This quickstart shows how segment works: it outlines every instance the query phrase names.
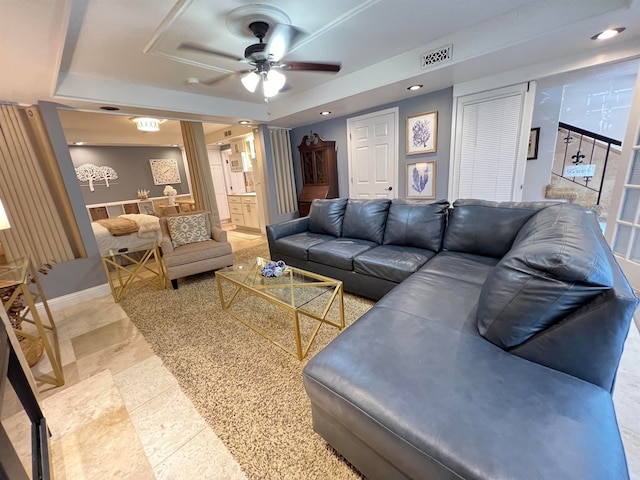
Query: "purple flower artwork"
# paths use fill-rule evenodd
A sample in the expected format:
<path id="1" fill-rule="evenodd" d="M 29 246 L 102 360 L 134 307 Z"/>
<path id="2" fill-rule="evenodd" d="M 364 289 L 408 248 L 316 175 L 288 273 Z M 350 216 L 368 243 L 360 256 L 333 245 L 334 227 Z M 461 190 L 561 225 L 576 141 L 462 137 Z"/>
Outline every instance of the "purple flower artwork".
<path id="1" fill-rule="evenodd" d="M 415 122 L 412 128 L 412 141 L 413 147 L 420 149 L 426 148 L 431 137 L 431 129 L 429 120 L 419 120 Z"/>
<path id="2" fill-rule="evenodd" d="M 407 118 L 407 155 L 410 155 L 436 152 L 437 130 L 437 111 L 411 116 Z"/>

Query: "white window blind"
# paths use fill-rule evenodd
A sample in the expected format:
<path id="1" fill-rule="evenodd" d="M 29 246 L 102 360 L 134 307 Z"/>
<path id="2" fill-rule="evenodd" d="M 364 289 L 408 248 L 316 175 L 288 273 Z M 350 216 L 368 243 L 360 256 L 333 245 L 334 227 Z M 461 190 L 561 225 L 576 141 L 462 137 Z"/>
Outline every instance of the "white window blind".
<path id="1" fill-rule="evenodd" d="M 523 93 L 519 93 L 508 96 L 463 104 L 462 137 L 459 176 L 459 198 L 476 198 L 495 201 L 510 201 L 513 197 L 514 177 L 518 156 L 523 105 Z"/>

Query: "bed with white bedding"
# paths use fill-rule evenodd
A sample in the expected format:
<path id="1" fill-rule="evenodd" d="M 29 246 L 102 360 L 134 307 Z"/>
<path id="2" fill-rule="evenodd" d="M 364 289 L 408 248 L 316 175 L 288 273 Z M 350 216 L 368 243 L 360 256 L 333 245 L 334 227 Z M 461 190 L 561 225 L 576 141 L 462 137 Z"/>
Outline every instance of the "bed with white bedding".
<path id="1" fill-rule="evenodd" d="M 127 235 L 113 236 L 108 229 L 97 222 L 91 223 L 98 246 L 101 257 L 109 257 L 114 253 L 127 251 L 130 252 L 143 251 L 152 248 L 160 242 L 161 236 L 159 221 L 158 217 L 142 214 L 127 214 L 119 216 L 119 218 L 126 218 L 135 222 L 138 226 L 138 231 Z"/>

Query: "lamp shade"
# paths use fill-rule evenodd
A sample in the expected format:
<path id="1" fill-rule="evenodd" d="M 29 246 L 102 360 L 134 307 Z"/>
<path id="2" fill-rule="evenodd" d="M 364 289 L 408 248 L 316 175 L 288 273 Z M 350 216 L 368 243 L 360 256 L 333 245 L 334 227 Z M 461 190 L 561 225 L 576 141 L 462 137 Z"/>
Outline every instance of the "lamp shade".
<path id="1" fill-rule="evenodd" d="M 255 91 L 260 79 L 260 77 L 256 72 L 252 72 L 241 78 L 241 81 L 243 85 L 249 92 L 253 93 Z"/>
<path id="2" fill-rule="evenodd" d="M 264 96 L 268 98 L 276 95 L 284 85 L 286 82 L 286 77 L 281 73 L 275 70 L 270 70 L 263 81 Z"/>
<path id="3" fill-rule="evenodd" d="M 1 200 L 0 201 L 0 230 L 4 230 L 10 228 L 10 224 L 6 213 Z"/>

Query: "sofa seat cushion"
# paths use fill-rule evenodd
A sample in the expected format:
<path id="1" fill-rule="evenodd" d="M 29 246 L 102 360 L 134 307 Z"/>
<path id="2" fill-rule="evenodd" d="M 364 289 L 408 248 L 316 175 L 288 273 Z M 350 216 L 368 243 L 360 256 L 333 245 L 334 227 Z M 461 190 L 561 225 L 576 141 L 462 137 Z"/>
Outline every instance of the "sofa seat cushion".
<path id="1" fill-rule="evenodd" d="M 174 249 L 174 251 L 163 255 L 164 264 L 168 267 L 177 266 L 200 261 L 209 258 L 221 257 L 227 255 L 231 255 L 232 251 L 231 244 L 224 242 L 218 242 L 214 240 L 185 244 Z"/>
<path id="2" fill-rule="evenodd" d="M 303 371 L 304 385 L 315 409 L 320 409 L 410 478 L 516 479 L 628 479 L 624 455 L 611 397 L 608 392 L 589 383 L 511 355 L 479 337 L 450 329 L 446 325 L 377 305 L 310 360 Z"/>
<path id="3" fill-rule="evenodd" d="M 308 231 L 300 233 L 287 236 L 279 239 L 275 242 L 276 246 L 276 254 L 282 254 L 303 260 L 309 260 L 308 251 L 311 247 L 334 239 L 335 237 L 328 235 L 314 233 Z"/>
<path id="4" fill-rule="evenodd" d="M 308 260 L 314 262 L 349 271 L 353 271 L 353 259 L 358 255 L 379 245 L 376 243 L 364 240 L 352 238 L 338 238 L 326 242 L 319 245 L 315 245 L 309 248 L 309 253 Z"/>
<path id="5" fill-rule="evenodd" d="M 564 210 L 568 209 L 582 215 L 591 215 L 578 207 L 560 205 L 546 210 L 557 213 L 557 221 L 538 229 L 527 228 L 528 236 L 518 238 L 513 247 L 501 260 L 485 282 L 478 307 L 478 329 L 486 339 L 503 348 L 511 348 L 520 344 L 542 331 L 546 330 L 597 296 L 613 287 L 613 276 L 609 260 L 602 244 L 598 238 L 599 232 L 594 230 L 597 226 L 571 218 L 565 221 Z M 550 212 L 544 212 L 544 216 L 548 216 Z"/>
<path id="6" fill-rule="evenodd" d="M 457 330 L 464 330 L 478 336 L 477 325 L 477 304 L 484 281 L 492 270 L 496 259 L 468 254 L 460 254 L 449 252 L 441 252 L 436 255 L 423 267 L 382 298 L 377 305 L 402 312 L 422 317 L 427 321 L 438 322 Z M 443 294 L 443 292 L 461 292 L 458 294 Z"/>
<path id="7" fill-rule="evenodd" d="M 418 248 L 398 246 L 394 245 L 383 245 L 367 251 L 355 257 L 353 263 L 355 272 L 362 274 L 385 279 L 398 283 L 402 282 L 435 255 L 435 252 Z"/>

